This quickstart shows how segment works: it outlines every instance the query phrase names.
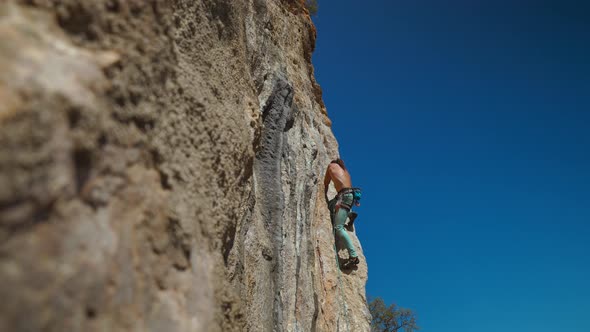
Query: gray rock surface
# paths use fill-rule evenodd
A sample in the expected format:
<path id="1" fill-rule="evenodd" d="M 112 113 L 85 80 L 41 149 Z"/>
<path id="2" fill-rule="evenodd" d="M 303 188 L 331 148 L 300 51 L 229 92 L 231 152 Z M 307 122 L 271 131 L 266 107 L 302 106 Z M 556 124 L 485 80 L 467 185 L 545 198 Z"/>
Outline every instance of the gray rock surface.
<path id="1" fill-rule="evenodd" d="M 329 214 L 323 197 L 322 178 L 328 162 L 339 154 L 310 60 L 315 42 L 315 29 L 302 3 L 294 0 L 92 0 L 11 0 L 0 2 L 0 297 L 0 331 L 368 331 L 370 318 L 365 297 L 367 269 L 363 255 L 358 270 L 342 271 L 338 268 Z"/>

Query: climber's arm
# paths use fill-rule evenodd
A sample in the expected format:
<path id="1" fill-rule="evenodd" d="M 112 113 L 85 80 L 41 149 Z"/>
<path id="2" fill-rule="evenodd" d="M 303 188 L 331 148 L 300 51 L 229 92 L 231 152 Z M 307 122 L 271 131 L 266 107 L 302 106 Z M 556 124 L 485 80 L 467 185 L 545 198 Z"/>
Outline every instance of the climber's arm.
<path id="1" fill-rule="evenodd" d="M 328 166 L 328 170 L 327 168 L 326 173 L 324 179 L 324 192 L 326 201 L 328 201 L 327 193 L 329 188 L 329 183 L 330 185 L 331 179 L 330 169 Z"/>

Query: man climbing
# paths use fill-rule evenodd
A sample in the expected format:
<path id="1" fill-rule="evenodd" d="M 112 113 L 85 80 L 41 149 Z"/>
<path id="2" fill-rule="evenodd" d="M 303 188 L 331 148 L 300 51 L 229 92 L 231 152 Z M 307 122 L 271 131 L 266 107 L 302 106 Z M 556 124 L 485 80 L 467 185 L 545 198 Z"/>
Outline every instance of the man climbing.
<path id="1" fill-rule="evenodd" d="M 356 188 L 352 188 L 351 177 L 345 166 L 343 160 L 338 158 L 329 164 L 324 178 L 325 196 L 331 214 L 332 224 L 336 234 L 343 242 L 349 254 L 349 260 L 343 264 L 343 268 L 351 268 L 359 264 L 359 259 L 353 244 L 344 227 L 346 220 L 353 205 L 361 205 L 357 202 L 360 198 L 360 189 Z M 328 200 L 327 191 L 332 180 L 338 193 L 332 200 Z"/>

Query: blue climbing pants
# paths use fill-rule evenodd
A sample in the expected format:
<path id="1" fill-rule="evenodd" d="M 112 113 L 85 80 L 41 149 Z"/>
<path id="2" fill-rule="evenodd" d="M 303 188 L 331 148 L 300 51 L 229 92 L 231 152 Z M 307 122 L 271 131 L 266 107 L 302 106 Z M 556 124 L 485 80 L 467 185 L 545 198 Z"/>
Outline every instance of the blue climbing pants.
<path id="1" fill-rule="evenodd" d="M 344 244 L 349 253 L 349 257 L 358 257 L 352 241 L 347 232 L 344 226 L 346 222 L 350 209 L 342 206 L 336 210 L 336 205 L 338 198 L 338 196 L 331 200 L 330 200 L 328 205 L 331 213 L 332 222 L 335 232 L 335 234 Z M 347 193 L 342 195 L 341 202 L 348 206 L 352 206 L 353 202 L 353 193 Z"/>

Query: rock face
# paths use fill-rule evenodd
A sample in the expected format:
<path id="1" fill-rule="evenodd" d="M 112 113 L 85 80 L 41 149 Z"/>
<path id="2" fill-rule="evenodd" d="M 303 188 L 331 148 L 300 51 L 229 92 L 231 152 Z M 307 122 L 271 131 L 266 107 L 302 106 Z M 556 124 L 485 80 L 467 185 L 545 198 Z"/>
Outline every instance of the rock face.
<path id="1" fill-rule="evenodd" d="M 363 255 L 358 270 L 342 271 L 337 266 L 332 229 L 323 193 L 323 174 L 328 162 L 339 154 L 311 64 L 316 32 L 304 6 L 296 0 L 17 0 L 0 2 L 0 297 L 0 331 L 368 331 L 370 318 L 364 297 L 367 269 Z"/>

